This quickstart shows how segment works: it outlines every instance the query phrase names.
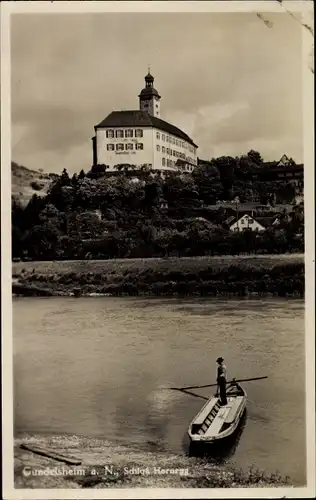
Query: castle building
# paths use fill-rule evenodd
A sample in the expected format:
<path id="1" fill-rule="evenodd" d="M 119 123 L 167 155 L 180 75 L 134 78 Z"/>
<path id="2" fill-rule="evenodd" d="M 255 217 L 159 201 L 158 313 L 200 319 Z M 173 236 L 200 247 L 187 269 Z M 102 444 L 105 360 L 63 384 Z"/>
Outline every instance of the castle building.
<path id="1" fill-rule="evenodd" d="M 100 123 L 94 127 L 96 135 L 92 138 L 93 144 L 93 164 L 103 164 L 108 166 L 108 171 L 116 171 L 118 165 L 132 165 L 138 167 L 145 166 L 149 169 L 163 171 L 180 170 L 186 172 L 191 172 L 197 164 L 197 146 L 189 136 L 177 127 L 165 121 L 160 118 L 160 103 L 161 97 L 154 87 L 154 78 L 149 71 L 145 78 L 145 86 L 139 94 L 139 110 L 113 111 Z"/>

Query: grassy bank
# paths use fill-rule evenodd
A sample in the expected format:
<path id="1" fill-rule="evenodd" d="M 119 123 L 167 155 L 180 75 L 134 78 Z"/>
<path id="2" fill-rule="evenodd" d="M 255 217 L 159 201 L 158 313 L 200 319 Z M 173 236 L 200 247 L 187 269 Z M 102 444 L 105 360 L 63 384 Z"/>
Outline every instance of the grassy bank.
<path id="1" fill-rule="evenodd" d="M 149 259 L 122 259 L 118 260 L 29 262 L 13 263 L 14 292 L 23 295 L 72 295 L 107 294 L 113 296 L 129 295 L 134 296 L 150 295 L 155 296 L 246 296 L 251 295 L 304 296 L 304 254 L 288 254 L 283 255 L 201 257 L 187 258 Z"/>
<path id="2" fill-rule="evenodd" d="M 194 488 L 268 487 L 289 486 L 289 478 L 283 478 L 276 473 L 271 475 L 252 469 L 242 471 L 226 464 L 219 465 L 205 460 L 170 454 L 171 453 L 144 451 L 109 442 L 104 440 L 74 436 L 35 436 L 26 435 L 15 440 L 14 452 L 15 468 L 15 488 L 132 488 L 143 487 Z M 81 460 L 81 464 L 76 466 L 70 466 L 52 459 L 40 456 L 20 448 L 21 443 L 40 447 Z M 56 475 L 56 469 L 63 470 L 63 474 Z M 42 474 L 45 470 L 51 473 Z"/>

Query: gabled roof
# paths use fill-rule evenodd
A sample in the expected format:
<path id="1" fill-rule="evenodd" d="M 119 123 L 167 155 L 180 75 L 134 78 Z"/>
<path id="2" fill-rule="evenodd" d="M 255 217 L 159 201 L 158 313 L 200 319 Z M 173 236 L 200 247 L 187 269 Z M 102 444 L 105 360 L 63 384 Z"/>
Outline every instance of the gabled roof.
<path id="1" fill-rule="evenodd" d="M 283 154 L 283 155 L 277 164 L 277 166 L 282 166 L 294 164 L 294 162 L 292 158 L 289 159 L 287 155 L 285 154 Z"/>
<path id="2" fill-rule="evenodd" d="M 253 220 L 256 220 L 258 223 L 267 228 L 272 226 L 274 221 L 275 221 L 276 217 L 257 217 Z"/>
<path id="3" fill-rule="evenodd" d="M 254 217 L 247 213 L 245 213 L 238 217 L 238 220 L 235 216 L 230 222 L 228 218 L 225 222 L 231 226 L 238 222 L 246 216 L 247 216 L 252 219 L 263 227 L 268 228 L 266 227 L 271 227 L 276 218 L 275 216 L 269 217 Z"/>
<path id="4" fill-rule="evenodd" d="M 178 128 L 171 124 L 159 118 L 153 116 L 144 111 L 136 110 L 130 110 L 126 111 L 112 111 L 104 120 L 94 127 L 95 129 L 117 127 L 153 127 L 175 136 L 184 140 L 196 147 L 198 147 L 188 135 Z"/>

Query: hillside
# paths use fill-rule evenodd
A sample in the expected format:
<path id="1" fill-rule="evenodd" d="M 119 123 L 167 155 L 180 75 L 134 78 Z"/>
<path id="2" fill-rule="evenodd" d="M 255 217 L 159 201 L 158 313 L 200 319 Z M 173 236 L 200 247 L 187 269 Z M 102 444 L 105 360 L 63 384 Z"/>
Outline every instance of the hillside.
<path id="1" fill-rule="evenodd" d="M 26 205 L 35 192 L 38 196 L 46 196 L 48 188 L 52 180 L 57 178 L 58 174 L 49 174 L 27 168 L 14 162 L 11 162 L 11 186 L 12 196 L 19 201 L 22 205 Z"/>

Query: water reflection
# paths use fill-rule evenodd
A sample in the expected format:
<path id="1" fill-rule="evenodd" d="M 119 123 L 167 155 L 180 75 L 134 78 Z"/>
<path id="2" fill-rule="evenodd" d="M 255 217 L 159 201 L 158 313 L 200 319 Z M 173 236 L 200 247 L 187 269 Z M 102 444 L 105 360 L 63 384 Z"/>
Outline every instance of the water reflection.
<path id="1" fill-rule="evenodd" d="M 249 398 L 247 423 L 239 441 L 228 450 L 227 457 L 232 456 L 238 467 L 247 467 L 254 463 L 260 468 L 273 472 L 277 469 L 300 482 L 304 481 L 305 433 L 304 400 L 304 301 L 272 300 L 238 300 L 174 299 L 90 298 L 70 299 L 57 297 L 48 299 L 31 298 L 14 300 L 14 365 L 15 433 L 37 431 L 75 434 L 99 437 L 134 445 L 141 449 L 162 450 L 178 454 L 186 453 L 188 449 L 183 443 L 189 424 L 202 406 L 204 400 L 176 391 L 162 391 L 162 387 L 179 387 L 214 383 L 217 355 L 223 356 L 227 365 L 229 377 L 246 378 L 263 375 L 270 378 L 245 384 Z M 213 391 L 200 388 L 197 392 L 208 399 Z"/>

